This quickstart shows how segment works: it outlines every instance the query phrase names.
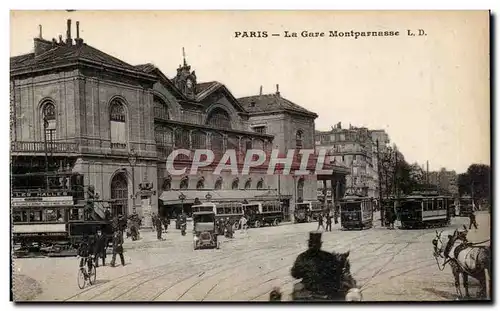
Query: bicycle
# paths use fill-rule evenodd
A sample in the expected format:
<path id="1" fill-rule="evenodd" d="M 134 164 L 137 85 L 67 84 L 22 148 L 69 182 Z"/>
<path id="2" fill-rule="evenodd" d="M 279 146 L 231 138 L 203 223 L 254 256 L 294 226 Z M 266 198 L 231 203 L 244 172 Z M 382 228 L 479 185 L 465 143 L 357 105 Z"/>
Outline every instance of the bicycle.
<path id="1" fill-rule="evenodd" d="M 84 257 L 83 256 L 84 260 L 83 266 L 79 268 L 77 280 L 78 285 L 80 289 L 84 288 L 87 282 L 91 285 L 95 284 L 96 278 L 96 267 L 93 258 L 93 256 L 86 256 L 88 257 Z M 89 259 L 90 261 L 90 271 L 88 271 L 89 267 L 88 262 Z"/>

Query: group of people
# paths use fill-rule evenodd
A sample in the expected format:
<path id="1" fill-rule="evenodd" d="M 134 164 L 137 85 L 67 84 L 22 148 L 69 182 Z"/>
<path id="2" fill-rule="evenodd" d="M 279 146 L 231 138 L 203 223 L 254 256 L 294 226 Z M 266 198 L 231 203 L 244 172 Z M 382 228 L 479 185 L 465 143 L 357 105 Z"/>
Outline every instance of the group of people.
<path id="1" fill-rule="evenodd" d="M 320 230 L 321 227 L 324 231 L 332 231 L 332 220 L 333 218 L 335 224 L 338 224 L 338 212 L 328 211 L 330 212 L 324 213 L 320 213 L 318 216 L 318 226 L 317 230 Z M 325 220 L 326 220 L 326 229 L 324 225 L 323 225 Z"/>

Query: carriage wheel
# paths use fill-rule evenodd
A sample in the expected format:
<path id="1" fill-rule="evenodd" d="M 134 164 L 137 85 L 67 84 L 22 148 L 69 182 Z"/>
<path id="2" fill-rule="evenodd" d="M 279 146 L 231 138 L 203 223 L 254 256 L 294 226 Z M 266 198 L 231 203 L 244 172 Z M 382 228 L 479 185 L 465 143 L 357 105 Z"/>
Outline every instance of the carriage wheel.
<path id="1" fill-rule="evenodd" d="M 261 225 L 260 221 L 256 220 L 254 223 L 254 227 L 257 228 L 259 228 Z"/>
<path id="2" fill-rule="evenodd" d="M 78 272 L 77 279 L 78 286 L 81 290 L 82 289 L 86 286 L 85 285 L 86 280 L 84 275 L 83 270 L 81 267 Z"/>
<path id="3" fill-rule="evenodd" d="M 193 250 L 196 250 L 197 249 L 196 245 L 196 241 L 193 241 Z"/>
<path id="4" fill-rule="evenodd" d="M 233 226 L 233 231 L 237 231 L 239 228 L 239 224 L 238 223 L 234 223 Z"/>
<path id="5" fill-rule="evenodd" d="M 279 224 L 279 223 L 278 219 L 274 219 L 273 224 L 274 226 L 278 226 Z"/>
<path id="6" fill-rule="evenodd" d="M 91 269 L 89 273 L 89 284 L 91 285 L 95 284 L 96 280 L 96 268 L 94 264 L 92 264 L 91 267 Z"/>
<path id="7" fill-rule="evenodd" d="M 311 222 L 311 217 L 309 216 L 306 217 L 306 222 L 309 222 L 307 223 Z"/>

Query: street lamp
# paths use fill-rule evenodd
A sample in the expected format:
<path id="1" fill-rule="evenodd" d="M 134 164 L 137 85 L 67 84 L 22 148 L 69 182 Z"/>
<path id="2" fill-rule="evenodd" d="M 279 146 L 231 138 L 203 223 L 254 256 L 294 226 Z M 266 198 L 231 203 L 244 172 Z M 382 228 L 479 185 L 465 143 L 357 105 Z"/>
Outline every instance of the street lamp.
<path id="1" fill-rule="evenodd" d="M 137 154 L 133 148 L 132 148 L 129 153 L 128 160 L 132 168 L 132 193 L 131 198 L 134 199 L 135 199 L 135 165 L 137 162 Z"/>
<path id="2" fill-rule="evenodd" d="M 183 203 L 186 198 L 186 196 L 182 193 L 180 193 L 179 197 L 178 197 L 181 202 L 181 210 L 182 214 L 184 214 Z"/>
<path id="3" fill-rule="evenodd" d="M 212 199 L 212 195 L 209 193 L 207 193 L 205 197 L 207 200 L 208 201 L 210 201 Z"/>

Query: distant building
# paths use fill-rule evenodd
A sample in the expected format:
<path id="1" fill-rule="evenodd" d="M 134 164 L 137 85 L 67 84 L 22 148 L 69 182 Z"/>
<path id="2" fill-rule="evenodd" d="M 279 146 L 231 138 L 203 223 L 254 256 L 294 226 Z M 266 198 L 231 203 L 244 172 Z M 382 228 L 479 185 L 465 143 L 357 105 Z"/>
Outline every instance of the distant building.
<path id="1" fill-rule="evenodd" d="M 440 189 L 447 192 L 452 195 L 457 196 L 458 194 L 458 174 L 454 171 L 449 171 L 444 168 L 440 169 L 442 170 L 437 171 L 433 171 L 428 173 L 428 180 L 429 184 L 437 186 Z"/>
<path id="2" fill-rule="evenodd" d="M 325 149 L 330 157 L 330 163 L 339 164 L 348 167 L 352 173 L 346 177 L 346 185 L 347 189 L 351 188 L 355 191 L 371 197 L 378 197 L 378 172 L 376 142 L 377 138 L 379 142 L 381 153 L 389 142 L 389 138 L 387 134 L 384 130 L 370 130 L 364 127 L 355 127 L 350 125 L 349 128 L 342 128 L 341 123 L 339 123 L 329 131 L 316 131 L 316 150 Z M 322 190 L 322 185 L 318 183 L 318 188 Z"/>

